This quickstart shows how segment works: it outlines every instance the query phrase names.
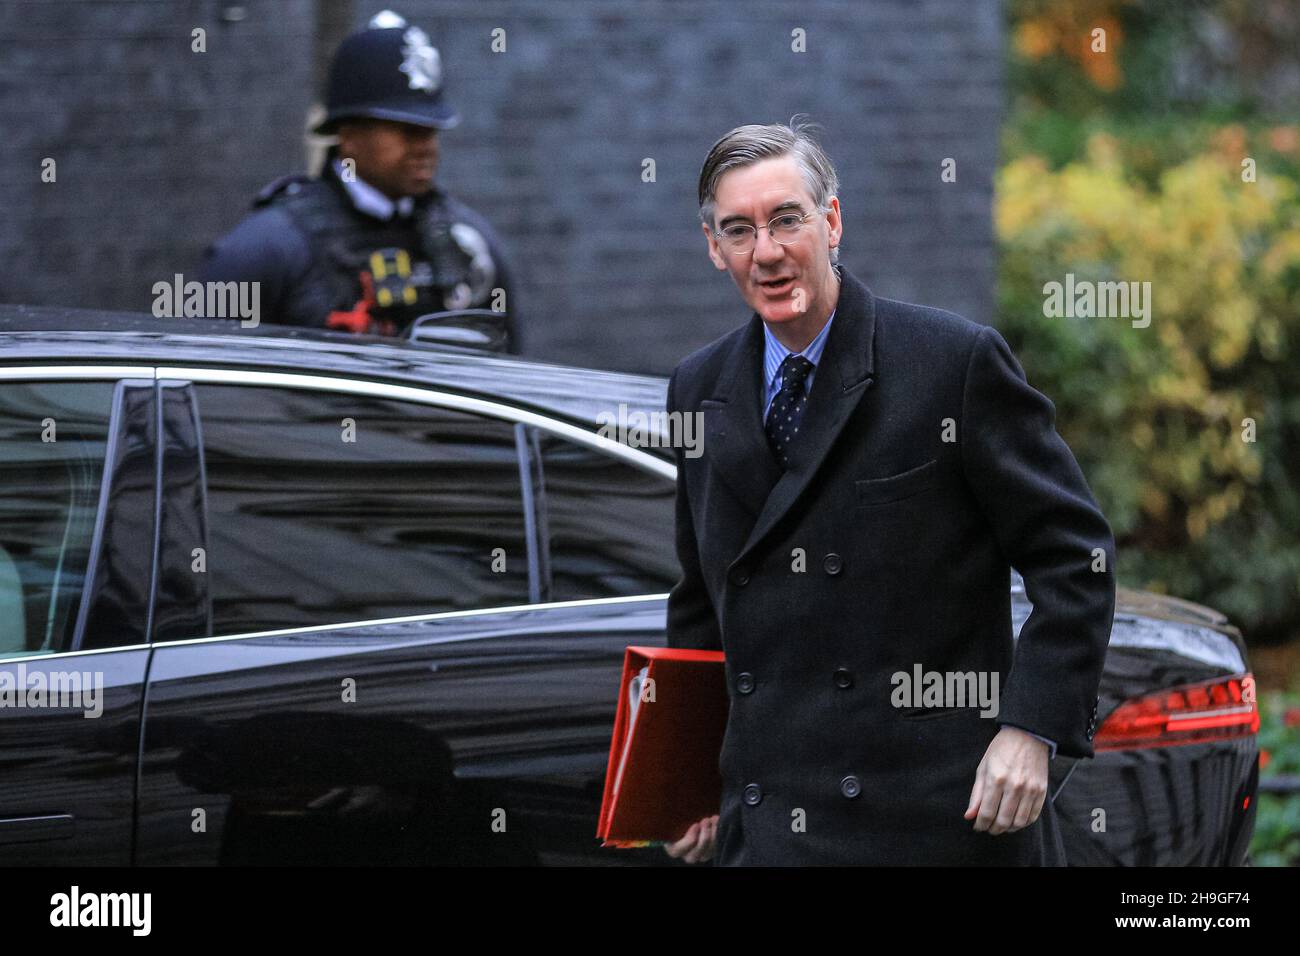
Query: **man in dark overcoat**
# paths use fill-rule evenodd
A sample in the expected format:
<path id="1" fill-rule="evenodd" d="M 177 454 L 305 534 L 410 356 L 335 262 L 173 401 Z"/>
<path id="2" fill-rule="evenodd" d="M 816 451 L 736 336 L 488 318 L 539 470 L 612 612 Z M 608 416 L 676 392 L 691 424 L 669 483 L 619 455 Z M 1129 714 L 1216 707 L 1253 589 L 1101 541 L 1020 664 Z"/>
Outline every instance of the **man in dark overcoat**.
<path id="1" fill-rule="evenodd" d="M 1114 538 L 1069 448 L 1054 429 L 1054 404 L 1031 385 L 1000 333 L 949 312 L 877 296 L 837 261 L 842 228 L 835 170 L 805 126 L 740 126 L 715 143 L 700 174 L 699 199 L 710 259 L 733 279 L 753 314 L 747 323 L 681 361 L 668 389 L 668 411 L 701 416 L 702 455 L 678 453 L 676 535 L 682 575 L 668 602 L 669 646 L 723 650 L 730 709 L 719 764 L 724 782 L 720 814 L 700 821 L 666 849 L 671 856 L 726 865 L 1034 865 L 1056 862 L 1047 787 L 1049 758 L 1091 758 L 1099 684 L 1114 610 Z M 1033 608 L 1017 639 L 1012 636 L 1010 569 L 1019 570 Z"/>

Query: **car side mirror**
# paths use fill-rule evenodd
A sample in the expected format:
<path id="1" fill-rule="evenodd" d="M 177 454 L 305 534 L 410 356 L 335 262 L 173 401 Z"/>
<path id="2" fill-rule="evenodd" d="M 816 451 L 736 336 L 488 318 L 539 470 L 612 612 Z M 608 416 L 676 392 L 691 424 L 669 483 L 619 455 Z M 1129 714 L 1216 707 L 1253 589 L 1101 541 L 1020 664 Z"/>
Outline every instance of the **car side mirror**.
<path id="1" fill-rule="evenodd" d="M 426 314 L 412 321 L 405 331 L 405 338 L 410 342 L 450 345 L 500 352 L 508 351 L 509 341 L 508 313 L 487 309 L 464 309 Z"/>

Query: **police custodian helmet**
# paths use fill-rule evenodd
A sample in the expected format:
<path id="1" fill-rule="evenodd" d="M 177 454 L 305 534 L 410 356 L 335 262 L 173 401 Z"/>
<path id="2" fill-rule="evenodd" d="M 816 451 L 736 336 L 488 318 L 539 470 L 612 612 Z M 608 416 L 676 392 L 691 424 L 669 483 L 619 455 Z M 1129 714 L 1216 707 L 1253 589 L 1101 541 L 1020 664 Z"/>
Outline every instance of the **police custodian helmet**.
<path id="1" fill-rule="evenodd" d="M 388 10 L 371 18 L 367 28 L 351 34 L 340 45 L 331 64 L 326 94 L 326 118 L 313 130 L 320 135 L 336 132 L 339 120 L 365 117 L 397 121 L 438 129 L 451 128 L 459 122 L 460 116 L 443 98 L 440 55 L 424 31 Z"/>

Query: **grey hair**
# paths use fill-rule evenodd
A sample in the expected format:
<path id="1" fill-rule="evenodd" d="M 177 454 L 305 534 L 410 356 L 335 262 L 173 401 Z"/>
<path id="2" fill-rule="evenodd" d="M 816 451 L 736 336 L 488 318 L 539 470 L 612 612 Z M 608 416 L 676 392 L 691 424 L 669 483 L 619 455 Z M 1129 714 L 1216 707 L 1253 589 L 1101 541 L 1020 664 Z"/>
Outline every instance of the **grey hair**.
<path id="1" fill-rule="evenodd" d="M 801 121 L 798 113 L 789 124 L 747 125 L 735 128 L 716 141 L 709 151 L 699 176 L 698 193 L 701 221 L 712 230 L 718 182 L 725 173 L 733 169 L 750 166 L 764 159 L 794 154 L 808 190 L 820 210 L 827 210 L 829 199 L 837 194 L 839 186 L 838 176 L 832 164 L 820 145 L 809 133 L 818 127 Z M 839 248 L 830 248 L 831 264 L 838 263 Z"/>

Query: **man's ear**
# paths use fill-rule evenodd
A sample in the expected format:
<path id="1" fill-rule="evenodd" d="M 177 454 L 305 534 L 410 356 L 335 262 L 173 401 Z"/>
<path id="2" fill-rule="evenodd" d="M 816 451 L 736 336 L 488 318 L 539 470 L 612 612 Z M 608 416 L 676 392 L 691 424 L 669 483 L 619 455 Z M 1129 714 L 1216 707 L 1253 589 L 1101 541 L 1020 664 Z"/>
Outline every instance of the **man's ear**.
<path id="1" fill-rule="evenodd" d="M 356 150 L 356 144 L 358 132 L 358 125 L 355 121 L 343 120 L 337 124 L 335 133 L 340 154 L 344 156 L 353 156 Z"/>
<path id="2" fill-rule="evenodd" d="M 363 117 L 342 120 L 337 124 L 336 133 L 340 154 L 346 156 L 354 156 L 359 152 L 364 152 L 364 143 L 376 125 L 376 121 Z"/>
<path id="3" fill-rule="evenodd" d="M 701 223 L 701 227 L 706 237 L 709 255 L 717 269 L 721 271 L 726 271 L 727 267 L 726 261 L 713 236 L 712 231 L 707 224 Z"/>
<path id="4" fill-rule="evenodd" d="M 826 214 L 828 229 L 828 248 L 834 248 L 838 246 L 842 237 L 842 222 L 840 204 L 837 196 L 832 196 L 828 201 L 829 208 Z"/>

